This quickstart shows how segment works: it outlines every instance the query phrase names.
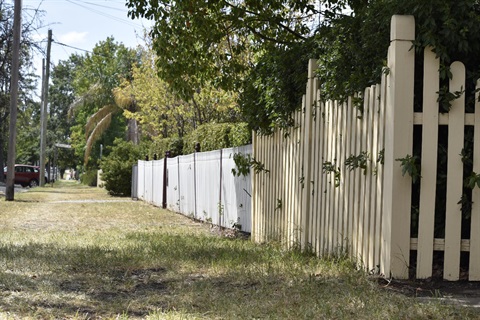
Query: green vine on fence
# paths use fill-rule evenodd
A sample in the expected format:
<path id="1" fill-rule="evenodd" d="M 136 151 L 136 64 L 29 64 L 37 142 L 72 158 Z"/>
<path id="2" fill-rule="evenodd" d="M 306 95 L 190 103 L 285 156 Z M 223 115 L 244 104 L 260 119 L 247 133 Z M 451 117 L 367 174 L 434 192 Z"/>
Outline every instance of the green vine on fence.
<path id="1" fill-rule="evenodd" d="M 363 118 L 364 110 L 364 101 L 363 97 L 353 97 L 352 99 L 352 103 L 354 107 L 360 111 L 360 115 L 357 116 L 358 119 L 362 119 Z"/>
<path id="2" fill-rule="evenodd" d="M 384 163 L 384 153 L 385 149 L 381 149 L 383 150 L 380 150 L 379 155 L 378 153 L 377 163 L 379 163 L 383 165 Z"/>
<path id="3" fill-rule="evenodd" d="M 472 172 L 470 176 L 466 178 L 464 183 L 468 188 L 473 189 L 477 186 L 478 187 L 480 188 L 480 174 L 478 174 L 474 172 Z"/>
<path id="4" fill-rule="evenodd" d="M 461 206 L 462 216 L 467 219 L 470 219 L 471 215 L 472 208 L 473 202 L 466 194 L 463 194 L 460 200 L 457 204 L 460 204 Z"/>
<path id="5" fill-rule="evenodd" d="M 355 155 L 351 155 L 345 160 L 345 164 L 347 168 L 351 171 L 355 169 L 360 168 L 363 170 L 363 174 L 366 175 L 367 173 L 367 164 L 369 159 L 369 155 L 365 150 L 358 155 L 356 157 Z"/>
<path id="6" fill-rule="evenodd" d="M 402 176 L 406 176 L 404 175 L 407 174 L 412 178 L 412 182 L 415 183 L 421 178 L 420 172 L 420 168 L 419 159 L 417 156 L 406 155 L 406 157 L 397 159 L 395 160 L 401 162 L 402 172 Z"/>
<path id="7" fill-rule="evenodd" d="M 460 91 L 450 92 L 449 88 L 447 85 L 443 85 L 437 93 L 438 95 L 437 102 L 439 103 L 440 107 L 440 111 L 445 113 L 449 112 L 452 106 L 452 102 L 457 99 L 460 98 L 465 91 L 463 88 Z"/>
<path id="8" fill-rule="evenodd" d="M 281 210 L 283 206 L 282 199 L 277 199 L 277 203 L 275 209 L 276 210 Z"/>
<path id="9" fill-rule="evenodd" d="M 252 158 L 250 154 L 236 153 L 233 156 L 233 157 L 236 168 L 233 168 L 231 171 L 234 176 L 247 176 L 250 172 L 250 168 L 252 168 L 256 174 L 261 173 L 259 172 L 269 173 L 269 169 L 265 169 L 265 165 L 254 158 Z"/>
<path id="10" fill-rule="evenodd" d="M 323 168 L 323 173 L 334 173 L 335 185 L 335 187 L 339 187 L 340 186 L 341 172 L 339 167 L 336 167 L 336 163 L 334 162 L 327 161 L 323 163 L 322 170 Z"/>

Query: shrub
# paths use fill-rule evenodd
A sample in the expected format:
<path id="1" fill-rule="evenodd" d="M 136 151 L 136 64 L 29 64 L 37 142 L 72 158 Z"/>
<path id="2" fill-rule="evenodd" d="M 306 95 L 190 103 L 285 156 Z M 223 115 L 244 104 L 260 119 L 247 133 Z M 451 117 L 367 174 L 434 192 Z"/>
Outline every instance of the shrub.
<path id="1" fill-rule="evenodd" d="M 170 156 L 173 157 L 183 154 L 183 139 L 178 137 L 171 138 L 165 138 L 159 139 L 147 144 L 149 159 L 153 160 L 155 154 L 157 154 L 158 159 L 162 159 L 165 155 L 166 151 L 170 151 Z"/>
<path id="2" fill-rule="evenodd" d="M 143 158 L 142 155 L 141 148 L 130 142 L 126 142 L 121 139 L 116 139 L 113 146 L 108 156 L 105 157 L 101 162 L 101 167 L 103 171 L 102 175 L 102 179 L 105 183 L 105 187 L 111 195 L 126 196 L 131 196 L 131 189 L 132 167 L 137 161 L 139 159 Z"/>
<path id="3" fill-rule="evenodd" d="M 183 150 L 184 154 L 194 153 L 194 147 L 197 142 L 200 143 L 201 151 L 207 151 L 239 146 L 245 145 L 251 143 L 251 132 L 246 123 L 208 123 L 199 126 L 196 130 L 184 137 L 184 146 Z"/>
<path id="4" fill-rule="evenodd" d="M 97 186 L 97 170 L 93 170 L 91 169 L 89 170 L 88 170 L 80 176 L 80 179 L 81 183 L 92 187 Z"/>

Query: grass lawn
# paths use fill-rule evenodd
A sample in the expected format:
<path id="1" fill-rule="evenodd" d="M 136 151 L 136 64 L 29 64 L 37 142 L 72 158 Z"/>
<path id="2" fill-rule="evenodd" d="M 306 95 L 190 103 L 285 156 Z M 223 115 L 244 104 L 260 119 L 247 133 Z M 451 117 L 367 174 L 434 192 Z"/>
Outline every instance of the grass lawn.
<path id="1" fill-rule="evenodd" d="M 127 198 L 111 198 L 103 190 L 81 186 L 73 182 L 58 182 L 55 187 L 36 188 L 24 193 L 16 194 L 13 202 L 0 201 L 0 319 L 278 319 L 462 319 L 478 317 L 472 310 L 442 305 L 438 303 L 422 304 L 415 300 L 383 289 L 361 272 L 356 270 L 353 263 L 347 259 L 321 259 L 296 252 L 287 252 L 275 245 L 258 245 L 246 240 L 223 237 L 208 226 L 190 220 L 182 216 Z"/>

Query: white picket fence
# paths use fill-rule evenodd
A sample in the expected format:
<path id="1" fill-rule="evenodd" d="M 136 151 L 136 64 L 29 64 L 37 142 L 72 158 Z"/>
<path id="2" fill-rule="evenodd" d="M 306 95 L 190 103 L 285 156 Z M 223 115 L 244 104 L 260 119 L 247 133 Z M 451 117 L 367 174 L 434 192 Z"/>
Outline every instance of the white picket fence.
<path id="1" fill-rule="evenodd" d="M 232 169 L 236 168 L 232 155 L 239 153 L 247 155 L 252 153 L 252 145 L 238 147 L 206 152 L 201 152 L 167 159 L 167 194 L 166 203 L 168 209 L 202 221 L 228 228 L 239 227 L 245 232 L 251 232 L 251 176 L 233 176 Z M 164 159 L 151 161 L 138 161 L 136 176 L 137 183 L 136 194 L 137 198 L 158 206 L 162 206 L 163 192 Z"/>
<path id="2" fill-rule="evenodd" d="M 465 145 L 464 133 L 467 126 L 474 126 L 474 146 L 473 171 L 480 174 L 480 118 L 479 85 L 476 90 L 475 113 L 465 113 L 465 66 L 455 61 L 450 67 L 452 78 L 449 85 L 449 93 L 461 93 L 453 102 L 449 114 L 439 114 L 439 63 L 430 47 L 425 50 L 423 80 L 422 112 L 414 112 L 415 50 L 411 48 L 415 35 L 415 24 L 413 16 L 394 16 L 392 20 L 391 39 L 386 70 L 381 83 L 366 89 L 363 94 L 363 115 L 354 105 L 354 97 L 342 102 L 322 101 L 319 82 L 315 77 L 316 61 L 310 61 L 308 82 L 302 109 L 294 114 L 295 126 L 285 131 L 279 131 L 271 136 L 254 136 L 254 158 L 265 166 L 266 171 L 253 175 L 252 239 L 259 242 L 274 240 L 283 242 L 287 245 L 311 249 L 319 255 L 347 253 L 354 257 L 366 270 L 398 278 L 408 278 L 415 270 L 416 278 L 427 278 L 440 271 L 445 280 L 467 279 L 480 281 L 480 187 L 473 188 L 471 220 L 462 221 L 461 201 L 463 191 L 464 167 L 461 155 Z M 421 131 L 421 173 L 418 214 L 412 215 L 412 177 L 403 174 L 400 159 L 413 154 L 414 145 L 420 147 L 420 137 L 414 142 L 414 127 Z M 436 194 L 440 126 L 448 126 L 448 153 L 446 181 L 446 208 L 435 207 L 441 196 Z M 353 156 L 366 159 L 366 168 L 352 168 L 346 161 Z M 437 217 L 445 219 L 444 238 L 435 238 L 434 228 L 439 226 Z M 411 222 L 418 223 L 418 237 L 411 233 Z M 470 239 L 462 239 L 462 229 L 469 229 Z"/>

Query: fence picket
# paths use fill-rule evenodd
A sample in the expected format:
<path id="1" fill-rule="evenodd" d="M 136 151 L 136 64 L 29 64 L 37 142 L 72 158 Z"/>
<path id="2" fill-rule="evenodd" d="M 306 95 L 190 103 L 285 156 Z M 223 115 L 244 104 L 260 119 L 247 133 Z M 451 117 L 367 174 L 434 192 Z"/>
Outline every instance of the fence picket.
<path id="1" fill-rule="evenodd" d="M 338 178 L 337 174 L 341 176 L 341 172 L 337 173 L 336 169 L 339 170 L 340 155 L 339 152 L 340 144 L 341 144 L 339 140 L 340 128 L 339 124 L 340 122 L 339 112 L 340 110 L 338 101 L 334 101 L 333 106 L 333 114 L 334 118 L 332 124 L 334 128 L 332 132 L 333 138 L 333 152 L 332 162 L 335 170 L 332 176 L 333 182 L 333 186 L 332 190 L 333 196 L 332 217 L 333 221 L 332 236 L 332 252 L 336 252 L 338 245 L 338 236 L 339 214 L 339 188 L 337 180 Z"/>
<path id="2" fill-rule="evenodd" d="M 376 166 L 377 172 L 377 189 L 376 216 L 375 239 L 376 244 L 375 261 L 374 267 L 377 268 L 379 265 L 381 257 L 382 244 L 382 240 L 381 236 L 382 232 L 383 202 L 383 173 L 384 169 L 383 162 L 384 144 L 385 122 L 385 107 L 386 103 L 387 81 L 387 77 L 385 73 L 382 76 L 380 88 L 380 98 L 378 131 L 379 129 L 378 138 L 378 145 Z M 376 271 L 381 272 L 378 268 Z"/>
<path id="3" fill-rule="evenodd" d="M 458 203 L 461 199 L 462 195 L 463 177 L 459 172 L 463 172 L 463 165 L 461 155 L 464 143 L 465 107 L 465 95 L 462 93 L 460 97 L 452 101 L 452 105 L 449 114 L 448 149 L 447 186 L 445 236 L 445 240 L 444 279 L 454 281 L 459 279 L 460 257 L 461 231 L 461 207 Z M 465 87 L 465 68 L 461 62 L 454 62 L 451 66 L 452 78 L 450 81 L 450 93 L 461 92 Z"/>
<path id="4" fill-rule="evenodd" d="M 374 184 L 374 175 L 371 164 L 367 164 L 367 171 L 364 173 L 367 174 L 369 199 L 366 199 L 368 202 L 366 213 L 368 220 L 367 242 L 368 261 L 367 266 L 374 266 L 373 234 L 375 222 L 375 211 L 376 207 L 374 207 L 376 195 L 375 191 L 376 189 L 376 184 Z M 374 147 L 376 141 L 375 136 L 375 119 L 378 99 L 377 98 L 377 86 L 371 86 L 368 123 L 368 129 L 367 150 L 369 159 L 373 159 L 375 150 Z"/>
<path id="5" fill-rule="evenodd" d="M 361 258 L 361 250 L 359 246 L 360 237 L 360 211 L 360 207 L 362 202 L 361 195 L 361 174 L 360 170 L 354 170 L 354 202 L 353 204 L 354 208 L 353 213 L 354 217 L 353 234 L 354 243 L 353 247 L 353 251 L 356 257 Z M 361 119 L 362 115 L 358 107 L 355 107 L 354 117 L 355 127 L 355 136 L 354 138 L 355 146 L 353 154 L 356 156 L 361 152 L 362 144 L 361 146 L 362 132 L 362 123 Z M 360 95 L 355 98 L 360 99 Z"/>
<path id="6" fill-rule="evenodd" d="M 314 231 L 315 235 L 314 241 L 312 245 L 315 251 L 316 252 L 320 252 L 321 222 L 322 213 L 320 210 L 320 204 L 322 185 L 322 179 L 321 166 L 318 165 L 322 156 L 323 141 L 322 126 L 322 113 L 320 97 L 320 91 L 321 90 L 317 89 L 315 99 L 315 113 L 316 135 L 316 139 L 315 143 L 316 147 L 316 152 L 314 156 L 314 163 L 313 165 L 315 173 L 314 174 L 314 189 L 312 193 L 312 197 L 314 202 L 312 213 L 315 217 L 313 224 Z M 318 88 L 318 82 L 315 87 Z"/>
<path id="7" fill-rule="evenodd" d="M 433 250 L 435 210 L 435 205 L 437 166 L 438 124 L 438 112 L 437 93 L 439 90 L 439 77 L 438 72 L 439 66 L 439 62 L 431 48 L 426 48 L 424 55 L 424 71 L 423 94 L 423 131 L 422 144 L 421 185 L 419 213 L 417 261 L 417 278 L 421 279 L 430 277 L 432 274 Z"/>
<path id="8" fill-rule="evenodd" d="M 340 158 L 341 162 L 340 166 L 342 174 L 342 181 L 340 185 L 341 189 L 340 200 L 340 204 L 342 208 L 342 214 L 341 219 L 342 221 L 340 233 L 341 240 L 340 244 L 343 252 L 347 252 L 348 246 L 347 240 L 348 236 L 348 185 L 346 181 L 348 180 L 348 172 L 345 166 L 345 161 L 349 154 L 347 149 L 348 143 L 348 128 L 347 124 L 348 108 L 348 101 L 344 101 L 341 106 L 342 118 L 342 127 L 341 131 L 342 135 L 342 154 Z"/>
<path id="9" fill-rule="evenodd" d="M 352 190 L 351 186 L 352 178 L 352 172 L 346 166 L 344 161 L 344 205 L 344 232 L 343 236 L 344 240 L 344 247 L 347 252 L 351 249 L 351 236 L 352 206 L 351 208 Z M 345 127 L 344 133 L 345 137 L 345 160 L 352 154 L 351 150 L 352 130 L 352 118 L 351 97 L 349 97 L 344 105 Z"/>

